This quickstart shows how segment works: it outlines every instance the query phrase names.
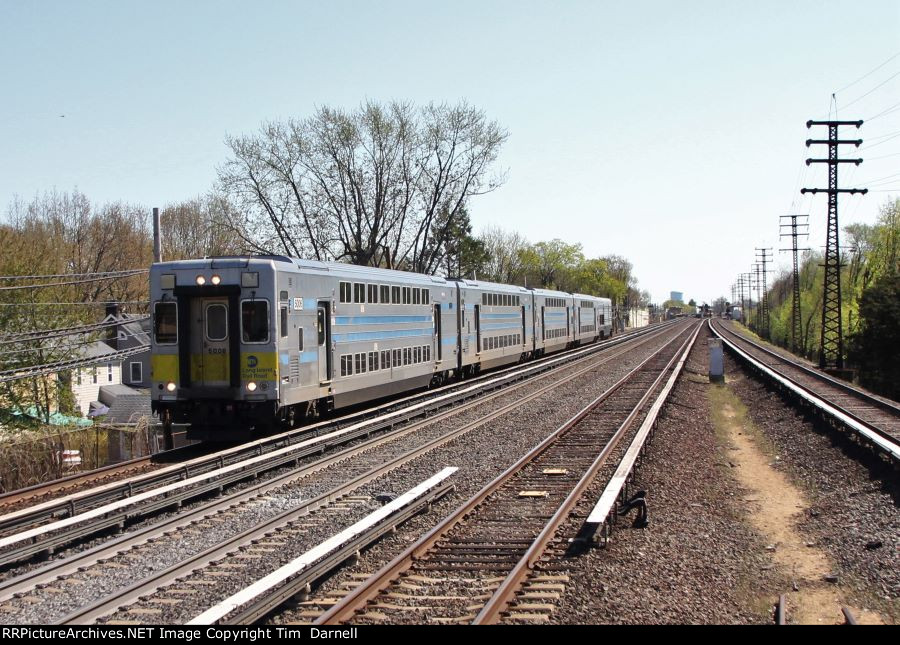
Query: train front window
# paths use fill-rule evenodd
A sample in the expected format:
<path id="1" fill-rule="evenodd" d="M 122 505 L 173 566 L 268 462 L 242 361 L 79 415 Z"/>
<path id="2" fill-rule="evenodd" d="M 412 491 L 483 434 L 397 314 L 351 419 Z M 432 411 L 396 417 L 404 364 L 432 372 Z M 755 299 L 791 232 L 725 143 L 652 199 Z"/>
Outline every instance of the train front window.
<path id="1" fill-rule="evenodd" d="M 173 344 L 177 343 L 177 304 L 173 302 L 158 302 L 155 304 L 154 319 L 154 330 L 155 340 L 157 344 Z"/>
<path id="2" fill-rule="evenodd" d="M 220 341 L 226 339 L 227 335 L 227 310 L 225 304 L 212 304 L 207 306 L 206 313 L 206 331 L 207 339 L 213 341 Z"/>
<path id="3" fill-rule="evenodd" d="M 264 300 L 254 300 L 241 302 L 242 339 L 244 343 L 267 343 L 269 339 L 269 324 L 268 301 Z"/>

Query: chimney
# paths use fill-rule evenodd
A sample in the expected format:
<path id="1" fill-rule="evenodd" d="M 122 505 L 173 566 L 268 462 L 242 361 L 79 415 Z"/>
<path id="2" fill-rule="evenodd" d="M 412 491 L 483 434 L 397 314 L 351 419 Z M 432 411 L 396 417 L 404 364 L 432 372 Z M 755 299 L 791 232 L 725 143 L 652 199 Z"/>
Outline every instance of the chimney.
<path id="1" fill-rule="evenodd" d="M 119 329 L 119 325 L 111 325 L 106 332 L 106 343 L 111 346 L 115 350 L 119 351 L 118 335 Z M 119 307 L 117 302 L 111 302 L 106 304 L 106 318 L 112 317 L 117 320 L 119 319 Z"/>

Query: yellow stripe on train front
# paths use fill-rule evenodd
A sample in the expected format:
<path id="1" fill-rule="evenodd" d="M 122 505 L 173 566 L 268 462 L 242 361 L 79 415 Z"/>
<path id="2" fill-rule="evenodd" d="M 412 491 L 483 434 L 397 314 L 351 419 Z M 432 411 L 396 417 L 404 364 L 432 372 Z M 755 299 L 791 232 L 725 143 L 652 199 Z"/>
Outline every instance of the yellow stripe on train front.
<path id="1" fill-rule="evenodd" d="M 177 354 L 156 354 L 151 356 L 151 380 L 167 383 L 170 382 L 177 382 L 179 375 L 179 362 Z"/>
<path id="2" fill-rule="evenodd" d="M 277 381 L 278 377 L 278 370 L 277 353 L 273 352 L 241 352 L 240 368 L 241 381 Z"/>
<path id="3" fill-rule="evenodd" d="M 230 373 L 229 356 L 226 352 L 221 354 L 191 354 L 191 381 L 194 383 L 202 383 L 229 382 L 230 378 Z"/>

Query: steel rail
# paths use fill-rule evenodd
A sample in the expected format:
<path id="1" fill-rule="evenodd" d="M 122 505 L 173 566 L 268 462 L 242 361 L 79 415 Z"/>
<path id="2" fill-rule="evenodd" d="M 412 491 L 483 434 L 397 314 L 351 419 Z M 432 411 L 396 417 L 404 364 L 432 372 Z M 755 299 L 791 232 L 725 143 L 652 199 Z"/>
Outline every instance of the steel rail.
<path id="1" fill-rule="evenodd" d="M 484 416 L 474 420 L 455 430 L 451 431 L 401 455 L 376 469 L 368 481 L 400 467 L 426 453 L 434 450 L 506 414 L 516 410 L 523 404 L 535 399 L 559 387 L 561 383 L 570 382 L 628 352 L 633 351 L 635 347 L 629 348 L 609 356 L 603 356 L 601 361 L 591 364 L 560 381 L 553 382 Z M 229 618 L 226 624 L 244 624 L 251 619 L 255 619 L 268 613 L 281 604 L 284 598 L 288 597 L 307 585 L 310 579 L 304 576 L 286 583 L 279 593 L 272 596 L 260 596 L 247 603 L 238 615 Z M 473 407 L 483 404 L 482 399 L 467 404 Z M 465 411 L 456 409 L 453 414 Z M 434 423 L 437 418 L 433 418 L 428 421 Z M 505 391 L 495 395 L 506 395 Z M 648 342 L 649 338 L 638 345 Z M 360 487 L 362 483 L 354 486 Z"/>
<path id="2" fill-rule="evenodd" d="M 419 560 L 454 527 L 464 521 L 465 517 L 506 483 L 525 466 L 547 451 L 552 445 L 574 425 L 628 382 L 664 349 L 681 337 L 684 331 L 680 331 L 671 341 L 630 371 L 573 417 L 489 483 L 478 492 L 389 563 L 361 584 L 316 620 L 314 624 L 334 624 L 348 620 L 361 608 L 376 597 L 396 579 L 413 565 L 414 561 Z"/>
<path id="3" fill-rule="evenodd" d="M 183 561 L 152 574 L 128 587 L 77 610 L 60 619 L 56 624 L 88 624 L 142 597 L 151 595 L 162 587 L 190 574 L 215 561 L 220 560 L 243 545 L 257 541 L 285 526 L 336 501 L 360 487 L 384 474 L 384 468 L 374 468 L 360 476 L 335 488 L 308 500 L 293 509 L 281 513 L 261 524 L 253 527 L 223 542 L 198 553 Z"/>
<path id="4" fill-rule="evenodd" d="M 340 462 L 344 462 L 381 446 L 419 431 L 424 427 L 438 423 L 498 397 L 508 395 L 508 390 L 490 392 L 486 397 L 472 400 L 459 407 L 451 408 L 420 420 L 412 425 L 391 431 L 363 444 L 345 449 L 324 459 L 216 501 L 212 503 L 120 537 L 106 543 L 12 579 L 0 585 L 0 602 L 40 584 L 48 583 L 57 578 L 146 542 L 157 536 L 187 525 L 238 504 L 309 476 Z M 384 465 L 382 471 L 386 472 L 388 466 L 393 468 L 459 437 L 516 408 L 523 403 L 543 395 L 559 386 L 560 381 L 554 381 L 528 395 L 432 440 Z M 563 383 L 573 380 L 646 343 L 657 336 L 651 335 L 610 355 L 603 355 L 564 378 Z M 518 382 L 514 387 L 523 386 L 528 382 Z"/>
<path id="5" fill-rule="evenodd" d="M 881 398 L 825 373 L 779 353 L 716 322 L 715 326 L 716 330 L 727 334 L 746 344 L 751 346 L 776 359 L 781 363 L 785 363 L 816 379 L 826 383 L 877 407 L 886 411 L 900 416 L 900 403 L 898 403 Z"/>
<path id="6" fill-rule="evenodd" d="M 663 380 L 676 364 L 681 356 L 685 356 L 690 351 L 702 325 L 700 324 L 675 353 L 649 387 L 606 445 L 526 551 L 475 618 L 472 624 L 491 624 L 499 621 L 502 613 L 513 599 L 514 595 L 552 541 L 557 531 L 566 520 L 578 501 L 635 421 Z M 661 396 L 666 397 L 669 392 L 664 392 Z M 570 428 L 579 422 L 575 421 Z"/>
<path id="7" fill-rule="evenodd" d="M 829 417 L 840 423 L 882 451 L 895 463 L 900 462 L 900 441 L 890 433 L 863 419 L 858 415 L 845 407 L 826 398 L 809 386 L 803 384 L 771 365 L 767 365 L 757 358 L 755 358 L 719 333 L 715 326 L 710 323 L 711 330 L 740 358 L 764 374 L 811 404 Z"/>
<path id="8" fill-rule="evenodd" d="M 274 469 L 315 453 L 426 415 L 443 407 L 450 406 L 537 374 L 569 365 L 571 360 L 585 358 L 601 350 L 665 332 L 668 327 L 658 327 L 641 333 L 630 334 L 565 356 L 559 355 L 525 367 L 513 368 L 459 385 L 447 386 L 448 393 L 437 392 L 423 401 L 421 395 L 415 395 L 333 421 L 324 421 L 304 429 L 268 438 L 144 474 L 129 480 L 112 483 L 8 514 L 0 517 L 0 531 L 62 516 L 66 518 L 0 540 L 0 549 L 27 539 L 33 542 L 17 549 L 0 551 L 0 565 L 26 558 L 45 551 L 49 553 L 67 542 L 113 527 L 121 527 L 125 521 L 178 504 L 184 500 L 203 495 L 265 471 Z M 95 519 L 92 530 L 79 530 L 72 536 L 57 535 L 44 539 L 45 534 L 57 529 L 72 526 L 85 519 Z M 138 509 L 120 512 L 125 507 L 165 493 L 167 497 Z M 111 500 L 104 506 L 76 513 L 79 508 Z M 350 426 L 328 432 L 335 424 L 350 422 Z M 365 419 L 385 409 L 389 410 L 380 416 Z M 408 407 L 395 409 L 398 403 L 407 403 Z M 353 424 L 357 417 L 365 420 Z"/>

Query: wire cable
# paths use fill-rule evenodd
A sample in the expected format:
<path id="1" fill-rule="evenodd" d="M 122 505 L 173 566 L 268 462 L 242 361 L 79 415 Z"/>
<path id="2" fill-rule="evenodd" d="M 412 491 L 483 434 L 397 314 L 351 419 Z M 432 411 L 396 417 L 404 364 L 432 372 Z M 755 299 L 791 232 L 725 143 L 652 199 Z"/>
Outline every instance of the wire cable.
<path id="1" fill-rule="evenodd" d="M 0 276 L 0 280 L 38 279 L 76 278 L 80 278 L 92 276 L 97 276 L 99 277 L 116 275 L 124 273 L 146 273 L 149 269 L 123 269 L 125 270 L 102 272 L 74 273 L 50 274 L 20 275 L 14 275 Z"/>
<path id="2" fill-rule="evenodd" d="M 44 283 L 38 283 L 25 285 L 5 286 L 0 286 L 0 291 L 5 291 L 35 289 L 58 286 L 65 286 L 89 283 L 130 277 L 147 272 L 143 270 L 131 272 L 123 272 L 119 274 L 68 281 Z"/>
<path id="3" fill-rule="evenodd" d="M 0 345 L 16 342 L 22 342 L 34 339 L 48 339 L 61 336 L 76 335 L 98 331 L 106 328 L 134 322 L 139 322 L 151 318 L 147 315 L 142 315 L 119 321 L 106 322 L 47 330 L 36 330 L 0 336 Z"/>

